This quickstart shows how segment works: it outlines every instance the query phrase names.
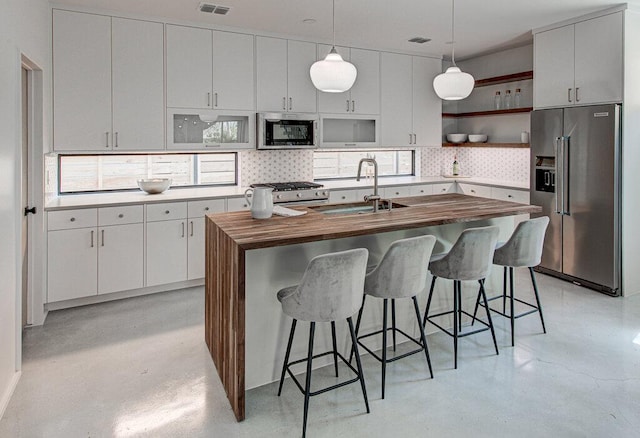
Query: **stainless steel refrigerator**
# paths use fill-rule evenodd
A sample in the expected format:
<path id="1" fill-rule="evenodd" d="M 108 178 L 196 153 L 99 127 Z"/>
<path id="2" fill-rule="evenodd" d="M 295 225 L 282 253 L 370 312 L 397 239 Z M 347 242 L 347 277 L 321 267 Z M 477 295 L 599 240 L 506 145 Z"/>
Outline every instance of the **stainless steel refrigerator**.
<path id="1" fill-rule="evenodd" d="M 620 104 L 581 107 L 532 111 L 531 123 L 531 203 L 543 207 L 543 215 L 549 216 L 550 222 L 545 239 L 542 262 L 538 270 L 591 288 L 612 295 L 620 295 L 621 264 L 620 231 L 621 226 L 620 129 Z"/>

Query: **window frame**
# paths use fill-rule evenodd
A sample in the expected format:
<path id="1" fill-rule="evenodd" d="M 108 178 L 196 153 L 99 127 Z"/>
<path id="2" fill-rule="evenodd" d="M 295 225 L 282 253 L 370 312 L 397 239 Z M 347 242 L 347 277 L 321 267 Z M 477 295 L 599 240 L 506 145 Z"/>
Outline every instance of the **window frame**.
<path id="1" fill-rule="evenodd" d="M 382 152 L 411 152 L 411 173 L 405 174 L 383 175 L 379 175 L 379 178 L 392 178 L 416 176 L 416 149 L 350 149 L 346 150 L 338 149 L 313 149 L 315 163 L 315 153 L 341 153 L 345 152 L 356 153 L 369 153 L 373 155 Z M 316 177 L 315 172 L 315 165 L 313 166 L 314 176 L 314 181 L 337 181 L 352 180 L 356 178 L 356 175 L 352 176 L 336 177 Z"/>

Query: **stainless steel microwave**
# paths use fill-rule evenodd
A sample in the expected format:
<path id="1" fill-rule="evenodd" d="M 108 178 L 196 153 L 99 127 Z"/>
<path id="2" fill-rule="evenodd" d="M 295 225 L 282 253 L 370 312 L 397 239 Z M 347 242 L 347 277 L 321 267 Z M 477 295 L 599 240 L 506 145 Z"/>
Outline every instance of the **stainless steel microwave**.
<path id="1" fill-rule="evenodd" d="M 314 114 L 280 113 L 258 113 L 257 120 L 257 149 L 299 149 L 316 148 L 318 145 L 318 116 Z"/>

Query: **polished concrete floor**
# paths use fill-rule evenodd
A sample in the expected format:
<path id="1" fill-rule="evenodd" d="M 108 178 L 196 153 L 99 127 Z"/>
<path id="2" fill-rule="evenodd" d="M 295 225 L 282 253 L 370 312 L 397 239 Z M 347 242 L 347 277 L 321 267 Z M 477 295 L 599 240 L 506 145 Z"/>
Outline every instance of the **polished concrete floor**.
<path id="1" fill-rule="evenodd" d="M 543 335 L 536 314 L 518 320 L 516 346 L 511 348 L 507 321 L 495 316 L 500 356 L 493 355 L 490 338 L 486 333 L 460 341 L 459 369 L 453 370 L 451 339 L 440 333 L 428 335 L 435 376 L 433 380 L 428 379 L 424 357 L 418 354 L 388 366 L 386 399 L 380 400 L 380 365 L 368 355 L 363 360 L 372 413 L 365 414 L 360 388 L 356 384 L 312 398 L 308 431 L 309 437 L 423 437 L 494 436 L 507 437 L 636 437 L 640 435 L 640 297 L 612 298 L 546 276 L 538 275 L 548 333 Z M 288 379 L 281 398 L 276 397 L 276 383 L 247 392 L 247 420 L 236 423 L 203 340 L 203 288 L 197 288 L 49 313 L 45 326 L 25 331 L 23 374 L 0 425 L 0 437 L 288 437 L 300 435 L 303 397 Z M 527 297 L 530 283 L 525 271 L 518 273 L 517 285 Z M 332 381 L 330 366 L 313 373 L 315 382 Z"/>

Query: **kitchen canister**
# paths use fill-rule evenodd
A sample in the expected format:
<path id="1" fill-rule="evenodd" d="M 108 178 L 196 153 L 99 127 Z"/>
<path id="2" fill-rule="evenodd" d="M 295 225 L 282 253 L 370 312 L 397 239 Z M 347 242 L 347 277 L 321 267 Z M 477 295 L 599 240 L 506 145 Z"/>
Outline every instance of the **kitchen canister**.
<path id="1" fill-rule="evenodd" d="M 529 143 L 529 133 L 527 131 L 523 131 L 521 134 L 521 143 Z"/>

